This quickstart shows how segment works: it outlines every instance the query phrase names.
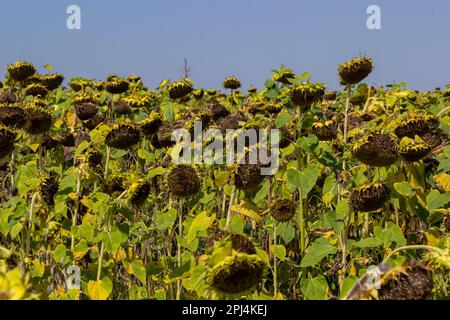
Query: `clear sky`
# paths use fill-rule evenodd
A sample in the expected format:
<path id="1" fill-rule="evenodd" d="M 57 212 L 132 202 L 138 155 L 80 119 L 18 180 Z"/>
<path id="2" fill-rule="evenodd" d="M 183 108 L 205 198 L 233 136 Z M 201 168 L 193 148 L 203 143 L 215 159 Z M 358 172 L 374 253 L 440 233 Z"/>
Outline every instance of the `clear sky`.
<path id="1" fill-rule="evenodd" d="M 338 64 L 358 54 L 364 54 L 374 57 L 376 68 L 367 81 L 374 84 L 384 84 L 404 81 L 413 89 L 430 90 L 450 83 L 450 0 L 229 0 L 225 1 L 211 0 L 32 0 L 2 0 L 0 14 L 0 63 L 2 68 L 17 59 L 27 59 L 41 67 L 46 64 L 52 64 L 55 71 L 63 73 L 66 77 L 83 76 L 100 79 L 112 73 L 123 75 L 140 74 L 148 87 L 155 87 L 163 77 L 174 80 L 182 76 L 183 58 L 187 58 L 192 68 L 191 78 L 201 87 L 218 87 L 226 76 L 233 75 L 239 78 L 245 87 L 252 85 L 260 87 L 271 74 L 270 70 L 284 64 L 298 73 L 311 70 L 313 81 L 325 82 L 330 88 L 339 88 L 336 70 Z M 367 7 L 373 3 L 381 7 L 382 30 L 368 30 L 366 26 Z M 81 7 L 81 30 L 67 30 L 66 25 L 66 9 L 71 3 Z"/>

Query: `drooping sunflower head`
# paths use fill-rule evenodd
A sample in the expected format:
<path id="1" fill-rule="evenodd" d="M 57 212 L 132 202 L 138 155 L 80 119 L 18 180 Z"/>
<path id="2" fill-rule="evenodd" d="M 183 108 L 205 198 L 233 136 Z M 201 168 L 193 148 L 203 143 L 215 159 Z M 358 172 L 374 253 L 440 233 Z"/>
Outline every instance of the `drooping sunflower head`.
<path id="1" fill-rule="evenodd" d="M 192 196 L 196 194 L 200 191 L 201 186 L 201 182 L 198 174 L 196 170 L 193 166 L 185 164 L 179 164 L 172 168 L 169 173 L 167 177 L 167 184 L 170 192 L 174 195 L 180 197 L 187 197 Z"/>
<path id="2" fill-rule="evenodd" d="M 16 137 L 17 136 L 15 132 L 9 128 L 0 124 L 0 159 L 10 154 L 13 150 Z"/>
<path id="3" fill-rule="evenodd" d="M 229 89 L 234 90 L 238 89 L 241 87 L 241 83 L 240 82 L 236 77 L 230 76 L 225 79 L 222 84 L 225 89 Z"/>
<path id="4" fill-rule="evenodd" d="M 80 77 L 75 77 L 70 80 L 68 84 L 72 89 L 73 90 L 76 92 L 82 91 L 88 87 L 92 86 L 93 84 L 91 80 L 89 79 L 84 78 Z"/>
<path id="5" fill-rule="evenodd" d="M 222 298 L 227 298 L 240 297 L 253 292 L 262 282 L 267 266 L 263 259 L 254 254 L 236 253 L 234 255 L 228 256 L 208 270 L 206 283 Z"/>
<path id="6" fill-rule="evenodd" d="M 79 119 L 83 121 L 90 119 L 97 114 L 98 110 L 98 108 L 96 104 L 90 102 L 86 102 L 86 103 L 79 104 L 75 104 L 74 106 L 76 114 Z"/>
<path id="7" fill-rule="evenodd" d="M 98 81 L 94 83 L 93 86 L 97 91 L 103 91 L 105 88 L 105 82 L 103 81 Z"/>
<path id="8" fill-rule="evenodd" d="M 97 126 L 105 121 L 105 117 L 99 113 L 98 113 L 88 120 L 83 122 L 83 127 L 89 130 L 92 130 L 96 128 Z"/>
<path id="9" fill-rule="evenodd" d="M 325 93 L 323 97 L 324 100 L 331 101 L 335 100 L 337 96 L 337 92 L 335 91 L 329 91 Z"/>
<path id="10" fill-rule="evenodd" d="M 213 115 L 213 118 L 217 120 L 218 119 L 226 117 L 230 114 L 230 111 L 224 106 L 217 101 L 213 101 L 208 106 L 210 111 Z"/>
<path id="11" fill-rule="evenodd" d="M 338 70 L 339 75 L 341 84 L 346 85 L 351 85 L 359 83 L 369 75 L 373 69 L 373 59 L 369 57 L 358 57 L 339 65 Z"/>
<path id="12" fill-rule="evenodd" d="M 90 103 L 98 105 L 99 101 L 98 97 L 94 94 L 89 94 L 84 92 L 80 92 L 76 94 L 73 100 L 73 105 L 77 105 L 86 103 Z"/>
<path id="13" fill-rule="evenodd" d="M 50 74 L 42 77 L 42 82 L 45 86 L 47 89 L 51 91 L 56 89 L 61 85 L 64 80 L 64 76 L 61 74 Z"/>
<path id="14" fill-rule="evenodd" d="M 359 140 L 354 146 L 352 152 L 353 156 L 364 164 L 377 167 L 392 165 L 398 159 L 398 145 L 396 140 L 391 134 L 376 132 L 368 134 Z"/>
<path id="15" fill-rule="evenodd" d="M 141 108 L 147 106 L 151 102 L 151 98 L 150 94 L 146 93 L 142 94 L 133 94 L 122 98 L 122 101 L 127 102 L 130 107 L 135 108 Z"/>
<path id="16" fill-rule="evenodd" d="M 122 122 L 124 123 L 119 123 L 113 126 L 113 127 L 110 131 L 105 138 L 105 144 L 109 146 L 109 147 L 126 150 L 131 148 L 135 145 L 140 141 L 140 132 L 138 127 L 134 123 L 130 122 Z"/>
<path id="17" fill-rule="evenodd" d="M 439 123 L 435 117 L 431 116 L 419 116 L 413 115 L 411 118 L 403 121 L 396 127 L 394 131 L 396 135 L 400 138 L 405 137 L 414 138 L 415 135 L 420 135 L 420 136 L 433 131 L 435 129 L 436 129 Z"/>
<path id="18" fill-rule="evenodd" d="M 321 121 L 315 122 L 313 123 L 311 132 L 317 136 L 320 141 L 329 141 L 337 138 L 337 128 L 336 123 L 332 120 L 327 120 L 325 121 Z"/>
<path id="19" fill-rule="evenodd" d="M 99 172 L 101 170 L 102 160 L 102 153 L 98 150 L 94 148 L 89 148 L 85 153 L 84 157 L 84 161 L 87 165 L 89 169 L 95 172 Z"/>
<path id="20" fill-rule="evenodd" d="M 75 136 L 74 134 L 70 132 L 66 132 L 57 137 L 57 138 L 63 146 L 68 147 L 74 147 L 75 145 Z"/>
<path id="21" fill-rule="evenodd" d="M 217 95 L 217 90 L 215 89 L 208 89 L 206 92 L 208 96 L 212 97 L 216 95 Z"/>
<path id="22" fill-rule="evenodd" d="M 280 112 L 283 108 L 284 104 L 281 102 L 271 102 L 265 105 L 265 110 L 270 114 L 276 114 Z"/>
<path id="23" fill-rule="evenodd" d="M 21 82 L 22 86 L 26 87 L 32 84 L 43 84 L 43 76 L 37 73 L 36 73 L 29 77 L 25 80 Z"/>
<path id="24" fill-rule="evenodd" d="M 26 87 L 24 92 L 25 96 L 44 97 L 47 95 L 48 91 L 48 90 L 44 85 L 35 83 L 37 84 L 30 84 L 30 85 Z"/>
<path id="25" fill-rule="evenodd" d="M 238 234 L 231 234 L 231 237 L 232 249 L 238 252 L 249 254 L 256 254 L 256 249 L 254 244 L 251 239 L 245 236 Z"/>
<path id="26" fill-rule="evenodd" d="M 248 191 L 257 187 L 263 181 L 265 176 L 261 174 L 261 169 L 262 167 L 260 163 L 249 163 L 249 153 L 246 154 L 246 159 L 245 163 L 238 165 L 236 173 L 234 175 L 234 182 L 235 186 L 239 189 Z"/>
<path id="27" fill-rule="evenodd" d="M 144 135 L 148 137 L 157 132 L 159 128 L 162 124 L 162 120 L 161 116 L 158 112 L 154 111 L 152 111 L 146 119 L 141 120 L 138 124 L 141 131 Z"/>
<path id="28" fill-rule="evenodd" d="M 151 186 L 149 181 L 146 179 L 141 179 L 136 182 L 132 183 L 130 187 L 129 186 L 127 194 L 128 196 L 128 200 L 131 205 L 135 207 L 139 207 L 143 205 L 149 195 Z"/>
<path id="29" fill-rule="evenodd" d="M 251 95 L 256 94 L 258 91 L 259 90 L 255 87 L 249 87 L 247 90 L 248 94 Z"/>
<path id="30" fill-rule="evenodd" d="M 291 91 L 291 98 L 293 103 L 299 106 L 308 106 L 315 102 L 320 100 L 323 96 L 325 92 L 325 86 L 321 83 L 301 83 L 293 87 Z"/>
<path id="31" fill-rule="evenodd" d="M 120 94 L 125 92 L 128 91 L 129 87 L 129 82 L 124 79 L 121 79 L 117 77 L 111 79 L 106 82 L 105 87 L 107 91 L 108 92 L 112 94 Z"/>
<path id="32" fill-rule="evenodd" d="M 18 61 L 14 64 L 8 65 L 7 70 L 11 78 L 16 81 L 23 81 L 32 76 L 36 71 L 36 69 L 34 65 L 28 62 L 24 62 Z"/>
<path id="33" fill-rule="evenodd" d="M 42 200 L 50 207 L 53 207 L 55 202 L 54 203 L 54 198 L 58 190 L 59 185 L 58 184 L 58 178 L 56 174 L 53 173 L 48 176 L 42 179 L 41 183 L 40 184 L 40 192 Z"/>
<path id="34" fill-rule="evenodd" d="M 26 121 L 26 116 L 25 112 L 22 107 L 18 104 L 0 104 L 0 124 L 12 128 L 22 128 Z"/>
<path id="35" fill-rule="evenodd" d="M 46 133 L 50 128 L 52 124 L 52 116 L 51 112 L 47 110 L 42 107 L 31 104 L 25 108 L 26 122 L 23 128 L 25 131 L 31 134 L 39 134 Z"/>
<path id="36" fill-rule="evenodd" d="M 18 98 L 17 95 L 11 92 L 4 92 L 0 93 L 0 104 L 12 104 L 18 102 Z"/>
<path id="37" fill-rule="evenodd" d="M 294 79 L 295 78 L 295 74 L 290 70 L 288 69 L 284 69 L 286 70 L 280 70 L 279 72 L 275 72 L 272 77 L 272 80 L 278 82 L 285 84 L 290 84 L 290 80 Z"/>
<path id="38" fill-rule="evenodd" d="M 194 90 L 193 93 L 194 98 L 198 100 L 202 99 L 205 93 L 205 90 L 203 89 L 196 89 L 198 90 Z"/>
<path id="39" fill-rule="evenodd" d="M 432 148 L 428 143 L 424 142 L 418 142 L 412 139 L 408 138 L 403 138 L 400 144 L 399 154 L 405 161 L 410 162 L 415 162 L 420 160 L 426 156 L 431 152 Z"/>
<path id="40" fill-rule="evenodd" d="M 382 208 L 384 204 L 390 197 L 390 190 L 388 186 L 383 182 L 375 182 L 371 183 L 366 183 L 359 186 L 353 191 L 350 197 L 350 205 L 354 211 L 361 212 L 370 212 L 378 210 Z"/>
<path id="41" fill-rule="evenodd" d="M 104 182 L 104 191 L 108 193 L 108 194 L 112 194 L 116 192 L 121 192 L 125 191 L 125 185 L 124 187 L 125 180 L 124 176 L 115 174 L 108 177 Z"/>
<path id="42" fill-rule="evenodd" d="M 133 113 L 133 111 L 130 106 L 129 104 L 122 100 L 119 100 L 113 103 L 113 107 L 114 111 L 118 113 L 123 115 L 125 114 L 129 114 Z"/>
<path id="43" fill-rule="evenodd" d="M 191 93 L 192 91 L 193 93 L 193 88 L 192 84 L 187 81 L 183 80 L 181 81 L 175 82 L 170 85 L 167 90 L 168 90 L 169 96 L 172 99 L 180 99 L 185 97 Z"/>
<path id="44" fill-rule="evenodd" d="M 288 199 L 277 199 L 272 205 L 270 209 L 270 212 L 272 216 L 276 221 L 283 222 L 291 220 L 294 217 L 295 213 L 295 203 L 292 201 Z"/>

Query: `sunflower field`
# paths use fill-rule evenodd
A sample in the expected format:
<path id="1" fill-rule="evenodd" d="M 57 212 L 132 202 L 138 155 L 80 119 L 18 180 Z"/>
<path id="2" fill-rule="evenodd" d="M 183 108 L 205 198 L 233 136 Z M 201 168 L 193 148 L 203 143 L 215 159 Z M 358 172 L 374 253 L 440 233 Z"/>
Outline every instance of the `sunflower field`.
<path id="1" fill-rule="evenodd" d="M 6 67 L 6 77 L 0 84 L 0 300 L 33 299 L 185 300 L 224 299 L 271 300 L 447 299 L 450 295 L 450 114 L 450 86 L 426 92 L 412 91 L 403 83 L 375 87 L 362 83 L 375 67 L 372 58 L 360 56 L 338 66 L 336 76 L 340 79 L 342 91 L 329 91 L 324 84 L 312 82 L 310 73 L 297 74 L 283 66 L 275 70 L 261 90 L 251 87 L 243 90 L 237 77 L 225 78 L 222 90 L 197 87 L 187 75 L 176 82 L 165 80 L 151 88 L 145 86 L 139 76 L 110 75 L 104 81 L 82 78 L 65 79 L 46 65 L 41 74 L 31 62 L 19 61 Z M 261 175 L 262 164 L 175 164 L 171 156 L 179 145 L 171 139 L 173 131 L 180 128 L 192 130 L 194 122 L 201 122 L 203 129 L 280 129 L 278 172 L 273 175 Z"/>

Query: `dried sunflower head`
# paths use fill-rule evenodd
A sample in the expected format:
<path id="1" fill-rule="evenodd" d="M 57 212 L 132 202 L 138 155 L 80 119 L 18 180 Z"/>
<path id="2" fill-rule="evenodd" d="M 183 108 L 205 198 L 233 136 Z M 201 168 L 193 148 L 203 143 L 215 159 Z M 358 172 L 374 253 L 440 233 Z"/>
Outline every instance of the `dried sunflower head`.
<path id="1" fill-rule="evenodd" d="M 350 205 L 354 211 L 361 212 L 370 212 L 378 210 L 382 208 L 384 204 L 390 197 L 390 190 L 388 186 L 383 182 L 375 182 L 371 183 L 368 183 L 358 186 L 352 193 L 350 197 Z"/>
<path id="2" fill-rule="evenodd" d="M 41 75 L 36 73 L 35 74 L 29 77 L 25 80 L 21 82 L 22 86 L 28 86 L 32 84 L 43 84 L 43 79 Z"/>
<path id="3" fill-rule="evenodd" d="M 147 106 L 151 101 L 151 96 L 148 94 L 139 94 L 141 95 L 133 94 L 135 95 L 130 95 L 122 98 L 122 101 L 126 102 L 126 103 L 133 108 L 139 108 Z"/>
<path id="4" fill-rule="evenodd" d="M 0 123 L 8 127 L 13 128 L 22 128 L 26 121 L 26 116 L 25 112 L 22 107 L 18 104 L 0 104 Z"/>
<path id="5" fill-rule="evenodd" d="M 128 200 L 132 206 L 137 207 L 139 207 L 143 205 L 149 195 L 151 186 L 149 181 L 146 179 L 140 179 L 140 180 L 132 184 L 129 188 L 127 193 L 128 195 Z"/>
<path id="6" fill-rule="evenodd" d="M 182 80 L 184 81 L 180 81 L 172 83 L 168 88 L 169 97 L 172 99 L 180 99 L 190 94 L 193 90 L 193 86 L 187 81 Z"/>
<path id="7" fill-rule="evenodd" d="M 294 79 L 295 78 L 295 74 L 290 70 L 287 69 L 283 70 L 278 71 L 280 72 L 275 72 L 272 77 L 272 80 L 278 82 L 285 84 L 290 84 L 290 80 Z"/>
<path id="8" fill-rule="evenodd" d="M 398 159 L 398 144 L 392 135 L 378 132 L 370 133 L 359 140 L 354 146 L 352 152 L 353 156 L 364 164 L 378 167 L 391 165 Z"/>
<path id="9" fill-rule="evenodd" d="M 58 137 L 58 139 L 61 143 L 63 146 L 68 147 L 74 147 L 75 145 L 75 137 L 73 133 L 68 132 Z"/>
<path id="10" fill-rule="evenodd" d="M 261 174 L 261 164 L 259 163 L 254 164 L 250 164 L 248 160 L 249 159 L 249 155 L 247 152 L 246 157 L 246 162 L 243 164 L 239 164 L 236 172 L 234 176 L 234 183 L 237 188 L 248 191 L 256 187 L 263 181 L 265 176 Z"/>
<path id="11" fill-rule="evenodd" d="M 225 258 L 208 270 L 206 282 L 217 292 L 220 297 L 233 297 L 240 296 L 252 293 L 262 281 L 267 267 L 266 263 L 258 255 L 241 253 L 236 253 Z"/>
<path id="12" fill-rule="evenodd" d="M 104 191 L 108 193 L 108 194 L 112 194 L 115 192 L 121 192 L 125 191 L 125 187 L 124 184 L 125 180 L 123 176 L 121 175 L 110 175 L 104 182 Z"/>
<path id="13" fill-rule="evenodd" d="M 47 110 L 41 107 L 33 105 L 30 105 L 25 108 L 26 122 L 23 128 L 25 131 L 31 134 L 39 134 L 46 133 L 50 128 L 52 124 L 52 114 Z"/>
<path id="14" fill-rule="evenodd" d="M 61 85 L 64 80 L 64 76 L 60 74 L 49 74 L 51 75 L 47 75 L 43 76 L 42 81 L 42 82 L 46 87 L 47 89 L 51 91 L 56 89 Z"/>
<path id="15" fill-rule="evenodd" d="M 228 89 L 235 90 L 241 87 L 241 84 L 239 80 L 235 77 L 234 77 L 230 76 L 232 77 L 227 77 L 223 82 L 222 84 L 225 89 Z"/>
<path id="16" fill-rule="evenodd" d="M 414 138 L 415 134 L 420 136 L 433 131 L 435 129 L 436 129 L 439 123 L 435 117 L 431 116 L 414 116 L 402 122 L 394 129 L 395 134 L 400 138 L 405 137 Z"/>
<path id="17" fill-rule="evenodd" d="M 325 93 L 323 97 L 323 100 L 331 101 L 335 100 L 337 96 L 337 92 L 335 91 L 329 91 Z"/>
<path id="18" fill-rule="evenodd" d="M 108 80 L 105 85 L 106 90 L 110 93 L 113 94 L 120 94 L 125 92 L 128 91 L 129 87 L 129 82 L 123 79 L 117 78 L 113 78 L 115 79 Z"/>
<path id="19" fill-rule="evenodd" d="M 43 178 L 40 184 L 40 192 L 42 200 L 50 207 L 53 207 L 55 202 L 54 201 L 54 197 L 56 194 L 58 190 L 59 185 L 58 184 L 58 179 L 57 175 L 52 172 L 48 177 Z"/>
<path id="20" fill-rule="evenodd" d="M 251 239 L 245 236 L 238 234 L 231 234 L 231 237 L 232 249 L 238 252 L 249 254 L 256 254 L 256 249 L 254 244 Z"/>
<path id="21" fill-rule="evenodd" d="M 14 144 L 16 137 L 16 133 L 12 130 L 6 126 L 0 125 L 0 159 L 1 159 L 8 155 L 12 152 L 14 148 Z"/>
<path id="22" fill-rule="evenodd" d="M 216 120 L 221 118 L 226 117 L 230 114 L 230 111 L 225 107 L 217 101 L 212 101 L 208 106 L 209 109 L 212 114 L 213 114 L 213 118 Z"/>
<path id="23" fill-rule="evenodd" d="M 329 141 L 337 138 L 337 127 L 334 121 L 330 120 L 325 120 L 327 121 L 321 121 L 313 123 L 311 132 L 317 136 L 320 141 Z"/>
<path id="24" fill-rule="evenodd" d="M 16 103 L 18 99 L 17 95 L 11 92 L 4 92 L 0 93 L 0 104 L 11 104 Z"/>
<path id="25" fill-rule="evenodd" d="M 8 65 L 7 70 L 11 78 L 16 81 L 23 81 L 28 78 L 32 76 L 36 71 L 36 69 L 34 65 L 28 62 L 24 62 L 18 61 L 14 64 Z"/>
<path id="26" fill-rule="evenodd" d="M 203 89 L 196 89 L 198 90 L 194 90 L 193 93 L 194 98 L 198 100 L 202 99 L 205 93 L 205 90 Z"/>
<path id="27" fill-rule="evenodd" d="M 128 103 L 122 100 L 119 100 L 113 103 L 113 110 L 120 114 L 131 114 L 133 111 Z"/>
<path id="28" fill-rule="evenodd" d="M 85 78 L 79 77 L 75 77 L 77 78 L 73 78 L 69 81 L 68 85 L 76 92 L 82 91 L 88 87 L 92 86 L 93 84 L 91 80 Z"/>
<path id="29" fill-rule="evenodd" d="M 125 123 L 120 123 L 115 125 L 107 135 L 105 138 L 105 144 L 112 148 L 123 149 L 125 150 L 130 148 L 137 144 L 140 140 L 140 131 L 134 123 L 123 122 Z"/>
<path id="30" fill-rule="evenodd" d="M 339 65 L 338 70 L 339 75 L 341 84 L 346 85 L 351 85 L 359 83 L 369 75 L 373 69 L 373 59 L 369 57 L 358 57 Z"/>
<path id="31" fill-rule="evenodd" d="M 98 108 L 96 104 L 90 102 L 86 102 L 86 103 L 79 104 L 75 104 L 74 106 L 77 117 L 81 120 L 84 121 L 89 119 L 96 115 L 98 111 Z"/>
<path id="32" fill-rule="evenodd" d="M 102 153 L 98 150 L 93 148 L 89 148 L 86 152 L 84 157 L 84 161 L 88 166 L 89 169 L 95 172 L 99 172 L 101 170 L 102 160 Z"/>
<path id="33" fill-rule="evenodd" d="M 325 92 L 325 86 L 321 83 L 301 83 L 294 87 L 291 91 L 291 98 L 293 103 L 299 106 L 308 106 L 315 102 L 321 100 Z"/>
<path id="34" fill-rule="evenodd" d="M 82 92 L 76 94 L 73 100 L 73 105 L 83 104 L 86 103 L 90 103 L 98 105 L 99 101 L 99 100 L 95 94 L 90 94 Z"/>
<path id="35" fill-rule="evenodd" d="M 192 196 L 196 194 L 200 191 L 201 186 L 201 182 L 197 172 L 193 166 L 184 164 L 179 164 L 172 168 L 169 173 L 167 177 L 167 184 L 170 191 L 173 195 L 180 197 L 187 197 Z"/>
<path id="36" fill-rule="evenodd" d="M 272 216 L 276 221 L 283 222 L 291 220 L 294 217 L 295 213 L 295 203 L 292 201 L 288 199 L 277 199 L 272 205 L 270 209 L 270 212 Z"/>
<path id="37" fill-rule="evenodd" d="M 44 85 L 35 83 L 37 84 L 32 84 L 26 87 L 24 92 L 25 96 L 44 97 L 47 95 L 48 91 L 46 87 Z"/>
<path id="38" fill-rule="evenodd" d="M 252 95 L 256 93 L 257 93 L 258 89 L 255 87 L 249 87 L 247 90 L 250 95 Z"/>
<path id="39" fill-rule="evenodd" d="M 100 124 L 105 121 L 105 120 L 104 116 L 98 113 L 88 120 L 83 122 L 83 127 L 88 128 L 86 129 L 92 130 L 98 126 Z"/>
<path id="40" fill-rule="evenodd" d="M 425 142 L 417 142 L 413 140 L 408 138 L 404 138 L 400 145 L 399 152 L 400 156 L 407 162 L 414 162 L 418 161 L 422 159 L 430 153 L 432 149 L 430 145 Z"/>
<path id="41" fill-rule="evenodd" d="M 141 131 L 145 136 L 149 136 L 158 132 L 158 130 L 162 124 L 162 120 L 160 115 L 157 111 L 152 111 L 149 116 L 145 119 L 141 120 L 138 124 Z"/>

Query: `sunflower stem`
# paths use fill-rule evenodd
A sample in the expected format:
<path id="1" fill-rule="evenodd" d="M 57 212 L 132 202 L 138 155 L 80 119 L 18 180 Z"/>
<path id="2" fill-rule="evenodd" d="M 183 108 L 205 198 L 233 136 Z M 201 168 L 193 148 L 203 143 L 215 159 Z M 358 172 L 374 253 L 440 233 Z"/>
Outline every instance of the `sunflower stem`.
<path id="1" fill-rule="evenodd" d="M 108 146 L 106 146 L 106 161 L 105 165 L 104 178 L 107 178 L 109 167 L 110 156 L 111 152 L 111 148 Z"/>
<path id="2" fill-rule="evenodd" d="M 403 246 L 398 248 L 394 250 L 383 259 L 383 262 L 387 262 L 395 253 L 405 250 L 419 249 L 423 249 L 440 253 L 444 252 L 443 251 L 443 250 L 437 247 L 426 245 L 406 245 L 408 246 Z"/>
<path id="3" fill-rule="evenodd" d="M 30 251 L 31 243 L 31 232 L 32 226 L 33 212 L 36 199 L 38 195 L 38 192 L 35 192 L 33 195 L 31 202 L 29 213 L 28 222 L 28 226 L 26 242 L 26 253 L 27 257 Z"/>
<path id="4" fill-rule="evenodd" d="M 344 117 L 343 139 L 344 147 L 344 153 L 346 148 L 347 143 L 348 123 L 348 117 L 350 106 L 351 89 L 352 89 L 351 85 L 348 85 L 346 89 L 347 89 L 347 94 L 345 106 Z M 342 165 L 342 168 L 344 172 L 346 169 L 346 161 L 344 158 Z"/>
<path id="5" fill-rule="evenodd" d="M 77 179 L 76 192 L 76 196 L 72 218 L 72 226 L 76 226 L 77 220 L 78 211 L 79 207 L 79 200 L 81 188 L 81 183 L 80 170 L 78 167 L 77 174 Z M 73 253 L 74 249 L 75 239 L 73 232 L 71 234 L 71 250 Z"/>
<path id="6" fill-rule="evenodd" d="M 274 255 L 273 254 L 274 262 L 273 277 L 274 295 L 277 295 L 278 293 L 278 287 L 277 268 L 277 257 Z M 274 219 L 273 226 L 273 243 L 275 247 L 277 244 L 277 224 L 275 220 Z"/>
<path id="7" fill-rule="evenodd" d="M 230 227 L 230 225 L 232 217 L 232 209 L 231 209 L 234 202 L 235 195 L 236 191 L 236 186 L 233 186 L 233 188 L 230 197 L 228 209 L 226 221 L 225 230 L 229 231 Z"/>
<path id="8" fill-rule="evenodd" d="M 184 199 L 180 197 L 179 202 L 178 225 L 178 234 L 181 239 L 183 235 L 183 205 Z M 180 268 L 182 264 L 182 249 L 181 245 L 179 241 L 177 241 L 177 259 L 178 267 Z M 177 285 L 176 300 L 181 300 L 182 283 L 180 279 L 178 280 L 177 281 Z"/>
<path id="9" fill-rule="evenodd" d="M 301 188 L 299 188 L 299 217 L 300 237 L 300 252 L 303 253 L 305 249 L 305 221 L 304 217 L 303 198 L 303 192 Z"/>

